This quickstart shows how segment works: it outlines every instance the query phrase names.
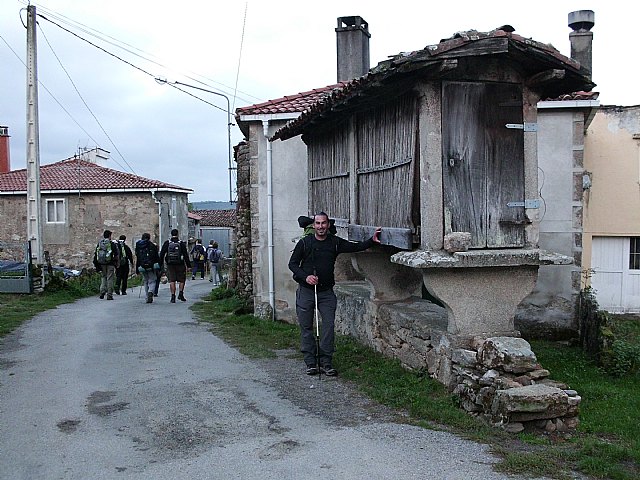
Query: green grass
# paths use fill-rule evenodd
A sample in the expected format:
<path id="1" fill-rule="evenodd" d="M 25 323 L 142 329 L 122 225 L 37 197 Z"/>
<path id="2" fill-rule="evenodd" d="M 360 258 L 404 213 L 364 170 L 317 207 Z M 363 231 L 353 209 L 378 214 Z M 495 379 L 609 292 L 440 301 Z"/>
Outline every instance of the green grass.
<path id="1" fill-rule="evenodd" d="M 578 471 L 592 478 L 622 480 L 640 479 L 640 378 L 637 373 L 617 378 L 609 375 L 589 361 L 579 348 L 550 342 L 531 342 L 541 364 L 552 372 L 552 378 L 567 384 L 581 395 L 580 424 L 576 433 L 570 436 L 525 433 L 511 435 L 487 426 L 458 408 L 456 400 L 437 382 L 421 372 L 410 372 L 401 367 L 397 361 L 385 358 L 350 338 L 338 336 L 334 364 L 343 378 L 352 381 L 367 394 L 381 403 L 408 413 L 410 422 L 430 428 L 446 429 L 465 437 L 490 444 L 493 451 L 502 457 L 502 462 L 495 467 L 499 470 L 528 477 L 537 476 L 560 479 L 573 478 L 571 471 Z M 192 308 L 202 321 L 210 322 L 214 332 L 228 343 L 250 357 L 273 357 L 276 350 L 291 349 L 297 352 L 299 344 L 298 326 L 256 319 L 248 313 L 247 306 L 229 290 L 217 288 L 206 301 L 195 304 Z M 0 335 L 4 335 L 23 321 L 42 311 L 87 295 L 97 294 L 100 276 L 94 275 L 65 286 L 53 285 L 47 292 L 31 295 L 0 294 Z M 640 337 L 637 317 L 616 317 L 616 329 L 624 333 L 626 341 L 635 343 Z"/>
<path id="2" fill-rule="evenodd" d="M 640 392 L 637 377 L 612 378 L 589 362 L 578 348 L 547 342 L 533 342 L 532 346 L 543 366 L 552 372 L 552 378 L 566 383 L 581 394 L 580 426 L 573 436 L 526 433 L 511 435 L 486 425 L 458 408 L 457 402 L 442 385 L 421 372 L 406 371 L 396 360 L 385 358 L 350 338 L 337 335 L 334 365 L 340 372 L 341 377 L 354 382 L 363 392 L 381 403 L 408 413 L 410 422 L 430 428 L 446 429 L 464 437 L 490 444 L 493 451 L 503 459 L 495 468 L 506 473 L 562 479 L 574 478 L 573 472 L 577 471 L 592 478 L 608 478 L 618 480 L 640 479 L 639 441 L 640 437 Z M 298 349 L 299 335 L 297 326 L 257 319 L 246 313 L 241 302 L 229 291 L 217 289 L 209 300 L 193 307 L 202 321 L 211 322 L 213 331 L 233 346 L 254 357 L 274 355 L 273 350 L 287 348 Z"/>

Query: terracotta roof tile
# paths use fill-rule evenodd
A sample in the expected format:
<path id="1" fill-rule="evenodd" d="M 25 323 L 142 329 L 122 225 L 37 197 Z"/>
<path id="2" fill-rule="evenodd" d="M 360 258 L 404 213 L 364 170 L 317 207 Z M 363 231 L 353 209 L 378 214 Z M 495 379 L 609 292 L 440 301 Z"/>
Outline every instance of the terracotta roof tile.
<path id="1" fill-rule="evenodd" d="M 200 221 L 200 225 L 203 226 L 226 227 L 235 228 L 237 223 L 236 210 L 234 209 L 229 209 L 225 210 L 194 210 L 193 213 L 202 217 Z"/>
<path id="2" fill-rule="evenodd" d="M 432 69 L 430 74 L 435 78 L 442 74 L 438 69 L 446 60 L 476 55 L 473 49 L 473 42 L 483 42 L 488 49 L 492 47 L 496 53 L 511 52 L 516 56 L 527 50 L 531 60 L 539 65 L 544 65 L 545 69 L 554 68 L 564 68 L 568 73 L 556 90 L 575 88 L 587 88 L 595 86 L 588 80 L 586 70 L 576 61 L 563 55 L 552 46 L 538 42 L 504 30 L 497 29 L 487 33 L 483 33 L 473 30 L 457 33 L 449 39 L 443 39 L 438 44 L 426 46 L 424 49 L 411 52 L 403 52 L 380 63 L 366 74 L 331 90 L 311 105 L 296 119 L 289 122 L 275 133 L 271 140 L 279 139 L 284 140 L 302 133 L 306 126 L 324 116 L 331 117 L 339 104 L 341 108 L 353 101 L 361 101 L 368 92 L 379 96 L 394 88 L 393 78 L 414 72 L 426 72 Z M 464 49 L 471 46 L 471 50 Z"/>
<path id="3" fill-rule="evenodd" d="M 186 193 L 193 192 L 190 189 L 143 177 L 100 166 L 94 163 L 74 158 L 40 166 L 40 191 L 59 190 L 68 190 L 73 191 L 84 190 L 163 189 L 180 190 Z M 27 188 L 26 169 L 20 169 L 0 174 L 0 192 L 25 192 Z"/>
<path id="4" fill-rule="evenodd" d="M 236 109 L 236 115 L 256 115 L 286 113 L 299 113 L 304 111 L 313 104 L 329 95 L 335 89 L 340 88 L 347 83 L 343 82 L 311 90 L 256 104 Z"/>

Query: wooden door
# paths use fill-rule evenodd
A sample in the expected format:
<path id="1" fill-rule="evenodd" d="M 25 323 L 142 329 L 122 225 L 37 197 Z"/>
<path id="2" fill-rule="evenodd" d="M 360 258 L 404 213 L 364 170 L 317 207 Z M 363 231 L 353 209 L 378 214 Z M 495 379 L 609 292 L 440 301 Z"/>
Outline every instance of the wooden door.
<path id="1" fill-rule="evenodd" d="M 507 124 L 523 125 L 521 85 L 504 83 L 458 82 L 444 82 L 442 96 L 443 188 L 445 233 L 456 231 L 470 232 L 472 237 L 472 248 L 493 248 L 520 247 L 524 245 L 524 207 L 508 207 L 509 202 L 524 202 L 524 152 L 523 129 L 507 128 Z"/>

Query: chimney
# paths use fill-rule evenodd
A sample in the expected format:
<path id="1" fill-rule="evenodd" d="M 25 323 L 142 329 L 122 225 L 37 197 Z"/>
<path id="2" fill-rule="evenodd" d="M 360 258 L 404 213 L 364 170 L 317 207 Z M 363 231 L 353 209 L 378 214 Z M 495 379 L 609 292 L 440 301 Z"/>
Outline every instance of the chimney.
<path id="1" fill-rule="evenodd" d="M 355 78 L 365 75 L 369 70 L 370 66 L 369 43 L 370 35 L 367 22 L 360 16 L 338 17 L 336 30 L 337 52 L 337 82 L 349 81 Z"/>
<path id="2" fill-rule="evenodd" d="M 595 25 L 595 15 L 593 10 L 581 10 L 572 12 L 568 14 L 568 26 L 574 31 L 569 34 L 571 49 L 571 58 L 579 62 L 585 68 L 589 70 L 589 79 L 592 80 L 592 52 L 593 34 L 590 30 Z"/>
<path id="3" fill-rule="evenodd" d="M 0 126 L 0 173 L 7 173 L 11 170 L 10 163 L 9 135 L 7 126 Z"/>
<path id="4" fill-rule="evenodd" d="M 92 149 L 86 149 L 80 152 L 79 155 L 80 159 L 102 166 L 104 166 L 107 164 L 111 153 L 99 147 L 95 147 Z"/>

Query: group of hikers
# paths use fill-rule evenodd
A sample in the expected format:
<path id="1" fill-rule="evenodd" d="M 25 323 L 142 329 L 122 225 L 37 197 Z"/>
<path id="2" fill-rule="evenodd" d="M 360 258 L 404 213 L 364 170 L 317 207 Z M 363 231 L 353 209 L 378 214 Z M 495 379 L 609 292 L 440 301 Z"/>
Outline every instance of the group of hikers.
<path id="1" fill-rule="evenodd" d="M 135 272 L 142 276 L 145 293 L 146 303 L 152 303 L 154 297 L 158 296 L 159 285 L 164 274 L 168 280 L 171 294 L 171 303 L 176 303 L 176 299 L 185 302 L 184 291 L 188 270 L 192 268 L 193 261 L 192 280 L 195 280 L 195 274 L 199 272 L 204 280 L 206 265 L 210 268 L 209 280 L 216 286 L 223 282 L 220 266 L 224 256 L 213 239 L 205 250 L 200 239 L 196 240 L 195 244 L 189 253 L 186 242 L 179 240 L 178 229 L 173 229 L 169 240 L 165 241 L 160 250 L 151 240 L 150 233 L 144 233 L 135 245 L 135 265 L 132 250 L 126 243 L 126 236 L 121 234 L 117 242 L 112 239 L 113 232 L 105 230 L 95 249 L 93 263 L 97 271 L 101 272 L 100 299 L 114 300 L 112 293 L 126 295 L 131 266 L 135 268 Z"/>
<path id="2" fill-rule="evenodd" d="M 301 350 L 303 354 L 307 375 L 323 374 L 335 377 L 338 373 L 332 364 L 335 342 L 334 328 L 337 299 L 333 289 L 335 284 L 334 269 L 337 256 L 342 253 L 352 253 L 365 250 L 380 242 L 381 228 L 376 228 L 372 237 L 362 242 L 352 242 L 337 236 L 333 222 L 325 212 L 320 212 L 311 217 L 302 217 L 298 219 L 300 226 L 305 229 L 305 235 L 297 242 L 288 264 L 294 279 L 299 285 L 296 292 L 296 310 L 301 336 Z M 149 233 L 144 233 L 135 245 L 136 271 L 142 275 L 147 304 L 152 302 L 158 291 L 158 283 L 166 261 L 166 276 L 170 282 L 171 304 L 178 299 L 185 302 L 184 289 L 188 270 L 193 266 L 191 279 L 195 280 L 197 273 L 204 279 L 206 264 L 210 263 L 210 282 L 222 282 L 219 266 L 223 254 L 213 240 L 206 250 L 200 240 L 196 240 L 194 247 L 188 253 L 186 243 L 178 239 L 178 229 L 173 229 L 169 240 L 165 241 L 160 250 L 151 240 Z M 122 234 L 118 242 L 111 241 L 112 231 L 105 230 L 102 238 L 98 243 L 94 257 L 95 268 L 103 273 L 99 297 L 113 300 L 113 277 L 116 276 L 115 294 L 126 294 L 129 264 L 133 265 L 132 252 L 125 243 L 126 237 Z M 323 322 L 321 332 L 318 324 L 320 316 Z"/>

